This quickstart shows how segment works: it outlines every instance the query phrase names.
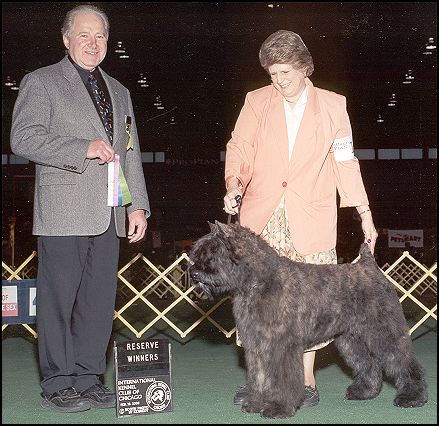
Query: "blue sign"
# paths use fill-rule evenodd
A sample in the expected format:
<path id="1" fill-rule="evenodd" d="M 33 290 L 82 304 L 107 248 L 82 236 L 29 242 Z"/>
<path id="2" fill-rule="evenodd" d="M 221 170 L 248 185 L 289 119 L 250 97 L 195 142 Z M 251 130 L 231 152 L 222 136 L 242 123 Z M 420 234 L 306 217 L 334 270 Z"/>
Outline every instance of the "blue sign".
<path id="1" fill-rule="evenodd" d="M 2 324 L 36 324 L 36 279 L 25 279 L 23 280 L 2 280 Z"/>

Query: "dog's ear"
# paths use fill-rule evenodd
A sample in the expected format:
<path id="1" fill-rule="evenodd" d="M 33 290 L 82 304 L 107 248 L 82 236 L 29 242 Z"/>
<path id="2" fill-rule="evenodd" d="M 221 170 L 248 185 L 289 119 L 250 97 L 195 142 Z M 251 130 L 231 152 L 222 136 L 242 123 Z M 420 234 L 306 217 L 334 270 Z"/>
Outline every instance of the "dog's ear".
<path id="1" fill-rule="evenodd" d="M 214 224 L 208 221 L 208 226 L 209 224 L 210 230 L 211 232 L 215 231 L 217 228 L 216 224 Z"/>
<path id="2" fill-rule="evenodd" d="M 219 228 L 217 229 L 224 233 L 227 237 L 232 235 L 232 230 L 230 226 L 226 224 L 219 222 L 215 220 L 215 225 Z"/>

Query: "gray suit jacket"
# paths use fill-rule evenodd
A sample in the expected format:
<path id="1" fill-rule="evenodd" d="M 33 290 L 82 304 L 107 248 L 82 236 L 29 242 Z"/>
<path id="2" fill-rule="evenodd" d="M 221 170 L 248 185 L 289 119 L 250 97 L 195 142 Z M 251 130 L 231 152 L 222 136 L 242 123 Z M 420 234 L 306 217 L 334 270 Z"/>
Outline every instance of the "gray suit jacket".
<path id="1" fill-rule="evenodd" d="M 107 207 L 107 164 L 99 165 L 97 160 L 85 159 L 90 141 L 100 137 L 108 140 L 105 130 L 91 98 L 79 74 L 66 56 L 59 62 L 27 74 L 22 80 L 18 97 L 14 107 L 11 134 L 11 148 L 14 153 L 36 163 L 33 233 L 37 235 L 57 236 L 84 235 L 96 235 L 104 232 L 109 226 L 112 208 L 114 209 L 117 235 L 121 237 L 126 236 L 125 224 L 126 214 L 138 209 L 144 209 L 146 217 L 150 217 L 150 209 L 141 160 L 141 155 L 131 99 L 129 91 L 116 80 L 100 70 L 107 85 L 113 106 L 113 147 L 120 156 L 120 161 L 132 198 L 132 203 L 125 207 Z M 125 116 L 131 117 L 131 135 L 134 149 L 127 151 L 128 135 L 125 129 Z"/>

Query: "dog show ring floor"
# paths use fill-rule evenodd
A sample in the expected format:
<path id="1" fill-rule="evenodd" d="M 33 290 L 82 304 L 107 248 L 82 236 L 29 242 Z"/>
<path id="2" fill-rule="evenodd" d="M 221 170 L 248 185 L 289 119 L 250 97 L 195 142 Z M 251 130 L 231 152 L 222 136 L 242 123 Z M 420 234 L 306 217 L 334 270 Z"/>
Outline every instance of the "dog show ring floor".
<path id="1" fill-rule="evenodd" d="M 437 424 L 437 322 L 430 318 L 412 334 L 414 352 L 425 370 L 429 397 L 428 401 L 423 407 L 410 409 L 394 407 L 395 387 L 385 380 L 380 394 L 374 399 L 365 401 L 351 401 L 343 399 L 346 388 L 351 382 L 350 371 L 339 356 L 334 343 L 316 352 L 315 375 L 321 400 L 317 406 L 299 409 L 293 417 L 285 419 L 264 419 L 258 414 L 241 413 L 240 406 L 233 404 L 233 397 L 238 385 L 245 383 L 244 351 L 236 345 L 234 336 L 227 338 L 206 319 L 183 340 L 165 321 L 158 321 L 140 340 L 152 338 L 165 338 L 171 342 L 171 360 L 173 411 L 117 418 L 115 409 L 94 409 L 79 413 L 57 413 L 41 407 L 37 351 L 37 340 L 20 325 L 9 326 L 2 332 L 2 424 L 261 424 Z M 113 341 L 137 341 L 136 337 L 117 319 L 113 325 L 113 332 L 108 349 L 107 368 L 104 378 L 105 384 L 115 390 L 114 362 L 112 353 Z M 193 322 L 187 308 L 181 307 L 168 316 L 183 330 Z M 147 322 L 141 320 L 141 311 L 138 319 L 133 309 L 133 322 L 139 331 Z M 224 317 L 222 323 L 228 331 L 233 327 L 233 321 Z M 229 313 L 226 307 L 221 315 L 227 317 Z"/>

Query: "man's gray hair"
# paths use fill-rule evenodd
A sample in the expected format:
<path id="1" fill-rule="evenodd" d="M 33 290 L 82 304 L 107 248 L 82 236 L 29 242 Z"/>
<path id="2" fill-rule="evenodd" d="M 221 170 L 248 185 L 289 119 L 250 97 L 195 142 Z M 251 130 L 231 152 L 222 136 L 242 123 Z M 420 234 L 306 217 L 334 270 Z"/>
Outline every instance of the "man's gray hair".
<path id="1" fill-rule="evenodd" d="M 62 27 L 61 32 L 64 37 L 70 37 L 75 17 L 81 14 L 94 14 L 102 18 L 104 23 L 105 35 L 108 40 L 109 32 L 109 21 L 107 15 L 102 10 L 95 6 L 91 5 L 80 5 L 67 12 Z"/>

